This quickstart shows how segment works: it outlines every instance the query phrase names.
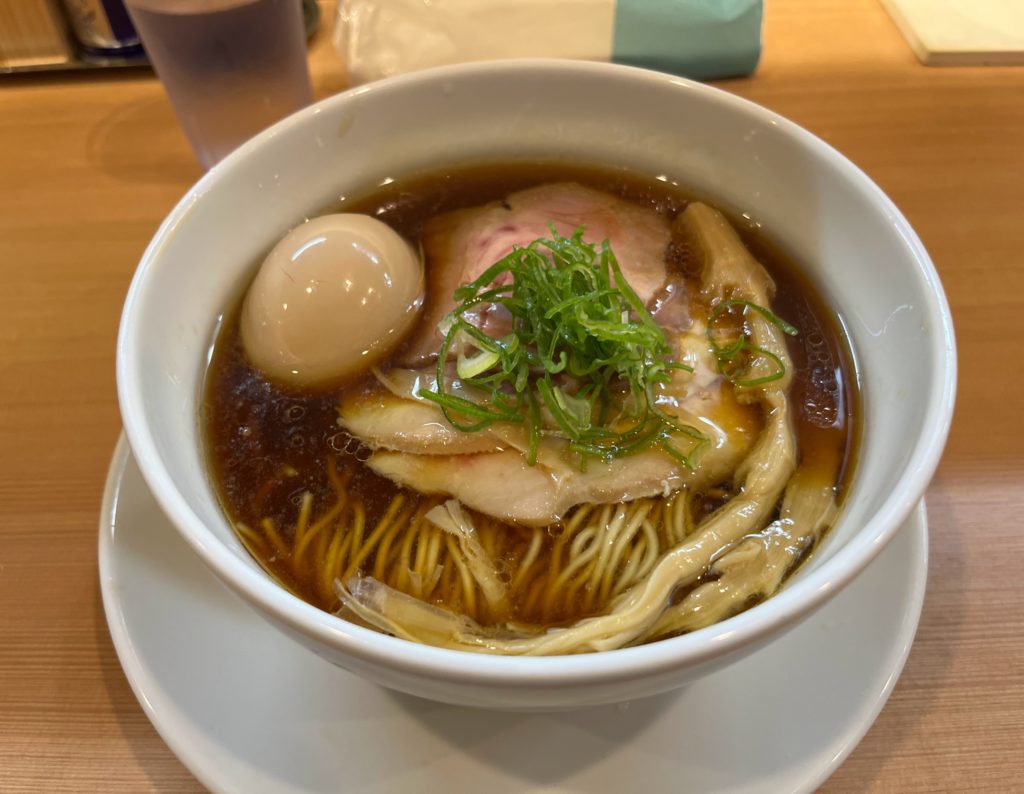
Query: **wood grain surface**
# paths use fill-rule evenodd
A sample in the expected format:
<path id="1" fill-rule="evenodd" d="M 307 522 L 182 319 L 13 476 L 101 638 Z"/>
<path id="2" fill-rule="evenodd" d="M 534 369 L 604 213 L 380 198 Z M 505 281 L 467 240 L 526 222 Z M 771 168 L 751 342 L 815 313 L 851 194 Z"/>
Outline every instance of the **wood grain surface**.
<path id="1" fill-rule="evenodd" d="M 919 633 L 896 691 L 866 738 L 823 789 L 828 792 L 1024 791 L 1024 533 L 1016 517 L 1024 511 L 1024 358 L 1018 338 L 1024 300 L 1024 68 L 928 68 L 920 66 L 876 0 L 768 0 L 763 63 L 754 77 L 721 84 L 796 121 L 844 152 L 888 192 L 920 233 L 947 288 L 958 333 L 960 374 L 957 414 L 946 454 L 929 494 L 931 552 L 928 591 Z M 159 222 L 200 173 L 157 81 L 145 71 L 134 74 L 0 78 L 0 571 L 0 791 L 192 792 L 201 788 L 156 735 L 129 689 L 112 647 L 101 608 L 97 580 L 97 520 L 106 468 L 120 428 L 114 384 L 114 347 L 120 307 L 136 262 Z M 343 89 L 344 75 L 323 27 L 311 54 L 318 97 Z"/>

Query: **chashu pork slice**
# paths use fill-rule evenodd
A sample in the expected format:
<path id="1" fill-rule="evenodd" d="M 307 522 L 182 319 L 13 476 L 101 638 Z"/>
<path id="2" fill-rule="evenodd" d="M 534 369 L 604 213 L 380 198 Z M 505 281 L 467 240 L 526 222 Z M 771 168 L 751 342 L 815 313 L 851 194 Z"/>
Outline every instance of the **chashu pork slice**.
<path id="1" fill-rule="evenodd" d="M 657 448 L 607 462 L 592 459 L 583 471 L 568 450 L 566 442 L 550 437 L 543 439 L 535 466 L 527 466 L 523 452 L 527 442 L 523 429 L 515 425 L 495 424 L 485 432 L 460 435 L 479 438 L 481 446 L 491 445 L 491 449 L 454 454 L 440 446 L 412 446 L 395 433 L 387 433 L 391 420 L 366 414 L 360 437 L 376 450 L 366 463 L 376 472 L 419 492 L 451 495 L 464 504 L 499 519 L 540 526 L 560 519 L 576 504 L 617 502 L 672 492 L 684 486 L 701 487 L 723 481 L 748 454 L 764 425 L 761 408 L 737 401 L 733 386 L 715 372 L 700 338 L 703 329 L 699 327 L 679 340 L 686 361 L 694 365 L 695 373 L 676 372 L 671 383 L 659 389 L 658 401 L 662 410 L 703 433 L 709 443 L 698 453 L 693 470 Z M 433 422 L 444 421 L 437 408 L 407 399 L 403 401 L 435 411 Z M 693 442 L 685 436 L 675 440 L 678 448 L 686 451 Z M 354 431 L 356 424 L 350 414 L 346 423 Z M 402 402 L 402 397 L 389 393 L 389 398 Z M 459 433 L 449 426 L 447 433 Z"/>
<path id="2" fill-rule="evenodd" d="M 500 451 L 507 447 L 489 431 L 462 432 L 448 422 L 439 406 L 419 396 L 422 389 L 437 392 L 436 368 L 418 370 L 397 368 L 386 372 L 375 370 L 376 387 L 344 392 L 337 407 L 337 424 L 372 449 L 384 449 L 426 455 L 445 455 Z M 453 380 L 446 384 L 447 389 L 464 398 L 473 398 L 460 385 L 452 370 Z"/>
<path id="3" fill-rule="evenodd" d="M 557 183 L 518 191 L 501 201 L 445 214 L 429 222 L 422 237 L 429 285 L 424 314 L 410 338 L 415 341 L 401 354 L 402 363 L 414 367 L 434 357 L 442 340 L 436 326 L 456 306 L 452 294 L 461 285 L 469 283 L 518 246 L 524 247 L 537 239 L 550 237 L 549 223 L 563 236 L 570 236 L 579 226 L 585 227 L 584 241 L 599 244 L 607 239 L 627 281 L 645 304 L 651 303 L 666 281 L 665 252 L 672 234 L 669 220 L 655 212 L 596 189 L 573 183 Z M 493 335 L 503 333 L 500 315 L 489 320 L 498 326 Z M 488 333 L 486 307 L 478 323 Z"/>
<path id="4" fill-rule="evenodd" d="M 371 449 L 383 448 L 425 455 L 457 455 L 501 450 L 501 444 L 488 432 L 463 433 L 450 424 L 436 405 L 423 401 L 395 396 L 390 392 L 382 389 L 369 395 L 343 396 L 338 408 L 338 424 Z"/>
<path id="5" fill-rule="evenodd" d="M 734 404 L 737 423 L 743 423 L 740 433 L 735 427 L 723 434 L 725 440 L 701 453 L 697 467 L 690 469 L 659 449 L 650 449 L 631 456 L 606 462 L 594 460 L 582 471 L 570 457 L 544 453 L 534 466 L 527 465 L 525 456 L 517 449 L 469 454 L 443 455 L 413 454 L 380 449 L 372 454 L 366 463 L 377 473 L 424 493 L 448 494 L 469 507 L 502 520 L 533 525 L 545 525 L 561 519 L 571 507 L 584 503 L 611 503 L 670 493 L 684 486 L 701 487 L 721 481 L 748 453 L 762 425 L 745 406 Z"/>

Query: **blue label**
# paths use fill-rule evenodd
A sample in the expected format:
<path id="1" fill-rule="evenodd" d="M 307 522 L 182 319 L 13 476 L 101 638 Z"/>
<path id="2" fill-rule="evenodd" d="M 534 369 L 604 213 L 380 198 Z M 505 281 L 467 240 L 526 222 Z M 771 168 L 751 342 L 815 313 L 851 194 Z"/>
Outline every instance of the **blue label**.
<path id="1" fill-rule="evenodd" d="M 616 0 L 612 61 L 655 69 L 696 79 L 711 79 L 748 75 L 755 69 L 760 56 L 763 7 L 762 0 Z"/>

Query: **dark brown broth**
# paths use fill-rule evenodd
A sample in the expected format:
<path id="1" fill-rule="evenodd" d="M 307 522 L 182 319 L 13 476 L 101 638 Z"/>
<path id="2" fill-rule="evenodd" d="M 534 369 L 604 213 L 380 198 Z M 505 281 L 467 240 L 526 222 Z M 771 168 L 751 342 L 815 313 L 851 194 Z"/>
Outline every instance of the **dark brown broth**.
<path id="1" fill-rule="evenodd" d="M 353 486 L 366 502 L 368 526 L 383 513 L 395 495 L 404 489 L 370 471 L 344 450 L 351 440 L 336 425 L 336 407 L 341 387 L 319 392 L 298 392 L 270 382 L 248 365 L 239 339 L 237 308 L 227 318 L 216 344 L 206 380 L 202 418 L 211 473 L 226 512 L 233 520 L 255 528 L 267 517 L 285 534 L 295 523 L 304 491 L 314 494 L 314 514 L 326 510 L 335 497 L 327 478 L 327 462 L 333 459 L 353 472 Z M 781 249 L 755 226 L 734 215 L 730 218 L 751 250 L 775 278 L 778 290 L 773 309 L 800 329 L 800 335 L 788 341 L 796 371 L 791 392 L 801 460 L 836 476 L 840 492 L 848 481 L 856 449 L 856 394 L 853 361 L 836 318 Z M 618 170 L 547 163 L 518 163 L 461 168 L 395 181 L 325 210 L 374 214 L 410 239 L 417 240 L 426 221 L 440 213 L 497 200 L 519 189 L 550 182 L 573 180 L 617 195 L 673 218 L 694 197 L 677 187 L 652 178 Z M 310 564 L 296 571 L 285 553 L 265 552 L 247 544 L 262 565 L 296 594 L 323 609 L 338 609 L 337 597 L 317 584 L 317 572 Z M 571 608 L 543 616 L 545 625 L 565 624 L 584 616 L 585 610 Z M 722 502 L 718 497 L 696 499 L 695 510 L 702 515 Z M 669 264 L 685 270 L 685 252 L 668 251 Z M 519 612 L 516 619 L 537 623 L 541 616 Z M 361 388 L 359 381 L 344 388 Z"/>

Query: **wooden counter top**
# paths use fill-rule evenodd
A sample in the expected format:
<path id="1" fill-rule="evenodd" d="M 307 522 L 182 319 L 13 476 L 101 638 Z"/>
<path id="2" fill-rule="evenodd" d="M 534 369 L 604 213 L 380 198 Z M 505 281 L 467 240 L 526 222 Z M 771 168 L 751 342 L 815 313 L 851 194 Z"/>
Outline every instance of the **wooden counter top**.
<path id="1" fill-rule="evenodd" d="M 893 696 L 863 742 L 823 789 L 829 792 L 1019 791 L 1024 784 L 1024 530 L 1014 517 L 1024 510 L 1024 358 L 1018 338 L 1024 299 L 1024 68 L 927 68 L 920 66 L 876 0 L 769 0 L 763 61 L 755 77 L 721 84 L 796 121 L 838 148 L 868 173 L 904 211 L 932 255 L 950 298 L 958 337 L 960 374 L 957 414 L 946 454 L 928 496 L 931 548 L 928 590 L 918 637 Z M 200 173 L 158 82 L 146 71 L 129 74 L 0 78 L 0 600 L 0 791 L 192 792 L 201 789 L 153 730 L 127 684 L 111 645 L 99 597 L 96 554 L 98 513 L 106 469 L 120 426 L 114 385 L 114 345 L 121 304 L 136 262 L 159 222 Z M 323 97 L 345 86 L 324 27 L 314 44 L 312 58 L 316 94 Z"/>

